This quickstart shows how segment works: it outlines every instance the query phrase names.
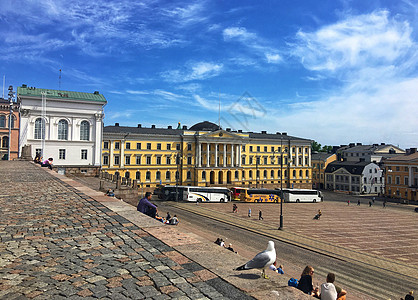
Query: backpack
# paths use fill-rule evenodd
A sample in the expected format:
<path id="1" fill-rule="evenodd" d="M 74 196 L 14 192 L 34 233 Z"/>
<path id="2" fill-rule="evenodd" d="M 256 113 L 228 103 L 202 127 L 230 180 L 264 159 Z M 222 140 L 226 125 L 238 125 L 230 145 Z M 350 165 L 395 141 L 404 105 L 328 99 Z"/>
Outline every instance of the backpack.
<path id="1" fill-rule="evenodd" d="M 298 280 L 294 278 L 290 278 L 288 282 L 288 286 L 295 287 L 299 286 L 298 285 Z"/>

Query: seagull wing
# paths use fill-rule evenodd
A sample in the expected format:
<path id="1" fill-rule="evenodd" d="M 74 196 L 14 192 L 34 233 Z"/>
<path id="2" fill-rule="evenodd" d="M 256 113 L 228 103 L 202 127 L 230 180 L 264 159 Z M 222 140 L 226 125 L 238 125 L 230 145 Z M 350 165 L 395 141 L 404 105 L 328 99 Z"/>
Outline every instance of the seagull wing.
<path id="1" fill-rule="evenodd" d="M 273 254 L 272 251 L 263 251 L 258 254 L 251 260 L 245 264 L 245 269 L 260 269 L 264 268 L 268 265 L 271 265 L 275 260 L 275 254 L 273 258 Z"/>

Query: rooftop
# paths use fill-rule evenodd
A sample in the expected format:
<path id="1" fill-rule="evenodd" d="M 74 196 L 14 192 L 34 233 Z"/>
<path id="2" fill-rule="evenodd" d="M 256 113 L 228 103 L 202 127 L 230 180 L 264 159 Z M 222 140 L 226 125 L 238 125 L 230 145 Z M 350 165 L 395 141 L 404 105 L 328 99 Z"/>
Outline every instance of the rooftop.
<path id="1" fill-rule="evenodd" d="M 59 90 L 47 89 L 38 88 L 34 87 L 29 87 L 25 84 L 21 84 L 23 85 L 17 88 L 17 96 L 42 97 L 42 94 L 45 93 L 46 97 L 50 99 L 61 99 L 89 101 L 105 103 L 107 102 L 103 95 L 96 91 L 93 93 L 80 92 Z"/>

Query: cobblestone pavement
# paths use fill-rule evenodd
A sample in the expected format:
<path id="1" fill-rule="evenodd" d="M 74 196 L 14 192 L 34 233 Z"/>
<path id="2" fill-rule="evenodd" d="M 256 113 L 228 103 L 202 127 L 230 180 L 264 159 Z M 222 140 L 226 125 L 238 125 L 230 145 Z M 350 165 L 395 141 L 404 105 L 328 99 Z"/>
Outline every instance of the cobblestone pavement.
<path id="1" fill-rule="evenodd" d="M 122 299 L 252 299 L 251 297 L 223 280 L 200 265 L 190 260 L 167 245 L 91 198 L 52 176 L 47 172 L 28 162 L 0 162 L 0 183 L 2 190 L 0 197 L 0 299 L 77 299 L 81 298 Z"/>

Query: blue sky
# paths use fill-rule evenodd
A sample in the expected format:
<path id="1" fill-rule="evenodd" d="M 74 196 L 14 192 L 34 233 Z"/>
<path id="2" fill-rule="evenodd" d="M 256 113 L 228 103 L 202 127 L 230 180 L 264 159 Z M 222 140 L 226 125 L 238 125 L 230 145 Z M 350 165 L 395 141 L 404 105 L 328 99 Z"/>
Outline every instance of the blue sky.
<path id="1" fill-rule="evenodd" d="M 405 147 L 417 147 L 418 141 L 418 3 L 411 0 L 371 1 L 287 1 L 158 1 L 0 0 L 0 74 L 6 76 L 6 95 L 8 85 L 18 86 L 24 84 L 41 88 L 59 89 L 59 69 L 62 69 L 60 89 L 87 92 L 100 91 L 108 101 L 105 111 L 105 125 L 118 123 L 128 126 L 136 125 L 165 127 L 179 123 L 189 126 L 205 120 L 217 123 L 221 105 L 221 127 L 251 131 L 286 132 L 291 135 L 312 139 L 322 144 L 335 145 L 357 142 L 368 144 L 385 142 Z"/>

